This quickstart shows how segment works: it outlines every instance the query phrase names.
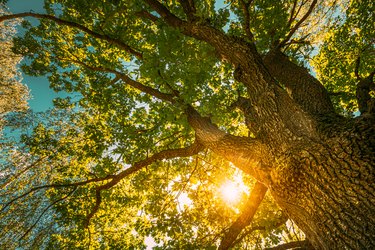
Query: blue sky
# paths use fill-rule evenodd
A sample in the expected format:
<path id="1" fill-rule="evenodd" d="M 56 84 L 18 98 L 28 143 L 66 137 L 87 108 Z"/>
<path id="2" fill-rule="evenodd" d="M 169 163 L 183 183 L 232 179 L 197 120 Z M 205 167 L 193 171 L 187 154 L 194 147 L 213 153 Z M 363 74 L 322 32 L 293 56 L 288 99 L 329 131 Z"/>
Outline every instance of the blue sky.
<path id="1" fill-rule="evenodd" d="M 46 110 L 52 106 L 52 100 L 57 97 L 61 97 L 66 95 L 61 93 L 57 93 L 50 89 L 48 79 L 45 77 L 33 77 L 27 76 L 23 74 L 23 83 L 29 87 L 32 97 L 29 101 L 30 108 L 37 112 Z M 43 4 L 43 0 L 9 0 L 7 4 L 9 10 L 13 13 L 27 12 L 32 11 L 38 13 L 44 13 Z"/>

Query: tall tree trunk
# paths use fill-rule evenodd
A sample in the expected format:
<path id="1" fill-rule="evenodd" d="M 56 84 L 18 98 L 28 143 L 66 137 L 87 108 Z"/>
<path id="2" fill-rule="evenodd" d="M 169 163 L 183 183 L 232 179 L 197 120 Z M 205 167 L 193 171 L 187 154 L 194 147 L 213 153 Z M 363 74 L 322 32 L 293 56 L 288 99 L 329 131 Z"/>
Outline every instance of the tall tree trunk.
<path id="1" fill-rule="evenodd" d="M 318 105 L 313 105 L 312 111 L 308 107 L 308 101 L 320 101 L 312 99 L 302 100 L 303 93 L 299 92 L 297 101 L 290 96 L 279 86 L 270 84 L 263 89 L 253 90 L 263 85 L 254 84 L 254 75 L 263 70 L 262 65 L 258 65 L 258 72 L 239 66 L 241 72 L 235 72 L 235 78 L 253 89 L 250 98 L 239 101 L 239 105 L 246 118 L 254 122 L 247 125 L 256 138 L 237 138 L 214 132 L 215 128 L 208 121 L 194 124 L 191 118 L 190 123 L 194 128 L 198 137 L 207 147 L 231 161 L 239 168 L 252 175 L 267 186 L 277 203 L 304 232 L 315 249 L 375 249 L 375 207 L 374 185 L 375 141 L 375 122 L 373 116 L 365 116 L 354 119 L 347 119 L 334 114 L 331 105 L 327 103 L 323 105 L 324 111 L 319 113 Z M 307 79 L 304 85 L 314 92 L 314 79 Z M 265 81 L 272 82 L 265 72 L 259 82 Z M 318 90 L 323 96 L 322 86 L 318 86 Z M 211 134 L 218 134 L 215 138 Z M 302 73 L 299 78 L 304 77 Z"/>
<path id="2" fill-rule="evenodd" d="M 358 121 L 348 124 L 342 123 L 343 129 L 333 134 L 333 138 L 322 137 L 320 141 L 305 142 L 291 149 L 278 158 L 279 164 L 272 170 L 269 188 L 276 201 L 305 233 L 307 237 L 316 249 L 375 249 L 374 231 L 375 219 L 374 167 L 375 159 L 374 149 L 375 141 L 375 127 L 364 121 Z M 334 126 L 337 130 L 339 126 Z"/>

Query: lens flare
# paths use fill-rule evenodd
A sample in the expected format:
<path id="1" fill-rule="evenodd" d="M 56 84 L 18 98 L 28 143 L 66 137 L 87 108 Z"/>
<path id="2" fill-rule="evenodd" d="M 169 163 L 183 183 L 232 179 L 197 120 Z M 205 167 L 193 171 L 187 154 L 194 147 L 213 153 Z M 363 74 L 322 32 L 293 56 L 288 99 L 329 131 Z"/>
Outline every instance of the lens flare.
<path id="1" fill-rule="evenodd" d="M 223 200 L 228 203 L 233 204 L 239 201 L 240 200 L 241 192 L 241 191 L 238 185 L 235 183 L 231 181 L 226 181 L 220 188 L 220 193 Z"/>

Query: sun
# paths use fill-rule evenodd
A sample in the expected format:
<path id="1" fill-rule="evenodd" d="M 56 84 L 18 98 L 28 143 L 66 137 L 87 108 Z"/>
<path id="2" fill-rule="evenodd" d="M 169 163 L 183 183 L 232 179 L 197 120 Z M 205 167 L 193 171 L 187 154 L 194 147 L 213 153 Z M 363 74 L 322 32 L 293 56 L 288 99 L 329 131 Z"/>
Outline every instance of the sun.
<path id="1" fill-rule="evenodd" d="M 220 189 L 220 193 L 223 200 L 227 203 L 233 204 L 238 202 L 240 199 L 242 191 L 239 186 L 235 183 L 231 181 L 226 181 L 225 183 L 221 185 Z"/>

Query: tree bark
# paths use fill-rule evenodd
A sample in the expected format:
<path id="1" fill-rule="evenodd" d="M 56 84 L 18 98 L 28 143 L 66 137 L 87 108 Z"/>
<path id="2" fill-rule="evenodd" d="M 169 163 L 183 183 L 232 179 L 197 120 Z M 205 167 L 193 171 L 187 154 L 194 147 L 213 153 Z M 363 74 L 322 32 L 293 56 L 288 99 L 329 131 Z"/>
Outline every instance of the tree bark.
<path id="1" fill-rule="evenodd" d="M 322 85 L 313 78 L 306 78 L 307 73 L 296 67 L 289 67 L 290 80 L 293 84 L 284 84 L 293 91 L 289 96 L 272 78 L 261 60 L 255 59 L 258 55 L 250 48 L 247 53 L 253 53 L 253 57 L 245 55 L 237 66 L 240 71 L 235 73 L 235 78 L 249 88 L 249 105 L 245 116 L 254 121 L 254 126 L 249 128 L 268 150 L 264 157 L 255 154 L 251 149 L 242 147 L 241 143 L 231 146 L 231 151 L 238 152 L 248 150 L 249 159 L 234 164 L 244 170 L 242 163 L 249 162 L 255 157 L 259 159 L 256 173 L 263 173 L 253 176 L 268 187 L 277 203 L 304 232 L 315 249 L 370 249 L 375 247 L 374 230 L 375 220 L 374 178 L 373 168 L 375 160 L 374 154 L 375 137 L 374 120 L 370 118 L 360 120 L 347 120 L 336 115 Z M 206 146 L 226 158 L 226 150 L 217 150 L 217 144 L 212 143 L 216 147 Z M 314 98 L 306 98 L 307 94 L 300 91 L 305 87 L 315 94 Z M 203 126 L 195 128 L 202 137 L 207 133 Z M 283 83 L 288 80 L 284 74 Z M 235 54 L 235 50 L 227 53 Z M 299 80 L 302 87 L 297 85 Z M 240 51 L 247 51 L 244 47 Z M 299 79 L 292 76 L 299 75 Z M 245 158 L 242 152 L 241 159 Z"/>
<path id="2" fill-rule="evenodd" d="M 289 154 L 285 154 L 284 159 L 279 159 L 281 163 L 272 172 L 272 184 L 269 188 L 273 196 L 277 202 L 305 233 L 307 237 L 316 249 L 373 249 L 375 245 L 374 232 L 375 228 L 374 189 L 374 139 L 375 130 L 373 125 L 359 123 L 349 124 L 332 138 L 323 138 L 318 142 L 311 142 L 295 148 Z"/>
<path id="3" fill-rule="evenodd" d="M 302 107 L 304 111 L 312 115 L 332 114 L 335 112 L 327 91 L 319 81 L 308 72 L 306 68 L 297 65 L 289 60 L 287 56 L 282 53 L 281 51 L 276 49 L 269 52 L 264 58 L 265 64 L 271 73 L 286 89 L 291 98 Z M 320 101 L 313 101 L 318 100 Z"/>

